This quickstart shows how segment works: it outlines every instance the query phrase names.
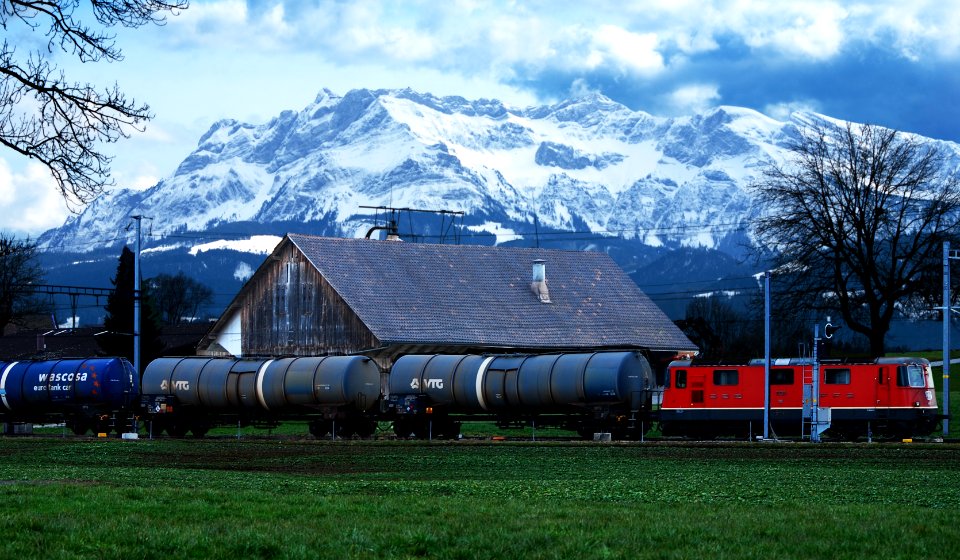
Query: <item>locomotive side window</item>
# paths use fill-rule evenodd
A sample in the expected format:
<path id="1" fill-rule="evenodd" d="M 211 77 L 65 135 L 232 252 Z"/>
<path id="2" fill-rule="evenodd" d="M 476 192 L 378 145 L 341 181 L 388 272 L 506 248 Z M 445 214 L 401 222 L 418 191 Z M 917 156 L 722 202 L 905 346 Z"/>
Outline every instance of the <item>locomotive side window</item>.
<path id="1" fill-rule="evenodd" d="M 687 374 L 686 370 L 676 370 L 676 388 L 681 389 L 686 388 L 687 384 Z"/>
<path id="2" fill-rule="evenodd" d="M 826 369 L 824 375 L 824 384 L 847 385 L 851 383 L 851 376 L 850 369 L 845 368 L 841 369 Z"/>
<path id="3" fill-rule="evenodd" d="M 790 385 L 794 384 L 794 369 L 771 369 L 770 374 L 770 385 Z"/>
<path id="4" fill-rule="evenodd" d="M 917 365 L 907 365 L 898 367 L 897 385 L 903 387 L 925 387 L 923 367 Z"/>
<path id="5" fill-rule="evenodd" d="M 713 375 L 713 381 L 714 385 L 722 386 L 723 385 L 738 385 L 738 378 L 739 370 L 714 370 Z"/>

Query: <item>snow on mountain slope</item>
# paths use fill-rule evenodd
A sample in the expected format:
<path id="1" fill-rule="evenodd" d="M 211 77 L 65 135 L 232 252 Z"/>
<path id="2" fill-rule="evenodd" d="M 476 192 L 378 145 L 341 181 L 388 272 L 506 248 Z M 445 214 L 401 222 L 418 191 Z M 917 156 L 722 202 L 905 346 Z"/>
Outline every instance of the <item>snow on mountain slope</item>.
<path id="1" fill-rule="evenodd" d="M 38 239 L 50 251 L 82 252 L 125 242 L 130 215 L 152 216 L 151 244 L 163 246 L 165 237 L 243 223 L 256 225 L 256 233 L 281 235 L 295 223 L 302 231 L 349 236 L 362 235 L 372 224 L 371 213 L 360 206 L 386 206 L 464 211 L 468 231 L 498 234 L 500 240 L 530 232 L 536 227 L 558 230 L 583 230 L 637 240 L 652 246 L 714 247 L 756 215 L 748 188 L 765 162 L 785 157 L 784 144 L 808 115 L 795 115 L 792 122 L 779 122 L 748 109 L 725 106 L 687 117 L 666 119 L 631 110 L 597 94 L 548 106 L 512 108 L 494 100 L 439 97 L 407 90 L 352 90 L 341 97 L 325 89 L 301 112 L 286 111 L 261 126 L 226 120 L 215 123 L 173 174 L 145 192 L 118 190 L 97 200 L 82 213 Z"/>

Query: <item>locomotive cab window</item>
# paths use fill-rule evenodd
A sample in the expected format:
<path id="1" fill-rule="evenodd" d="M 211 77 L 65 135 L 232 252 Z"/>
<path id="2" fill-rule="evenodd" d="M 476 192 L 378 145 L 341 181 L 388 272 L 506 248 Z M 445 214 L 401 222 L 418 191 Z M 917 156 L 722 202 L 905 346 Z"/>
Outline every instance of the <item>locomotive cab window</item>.
<path id="1" fill-rule="evenodd" d="M 770 374 L 770 385 L 794 385 L 794 369 L 771 369 Z"/>
<path id="2" fill-rule="evenodd" d="M 681 389 L 686 388 L 687 382 L 687 374 L 686 370 L 676 370 L 675 375 L 676 388 Z"/>
<path id="3" fill-rule="evenodd" d="M 851 382 L 851 374 L 850 369 L 844 368 L 840 369 L 836 367 L 831 369 L 826 369 L 824 373 L 824 384 L 841 385 L 849 385 Z"/>
<path id="4" fill-rule="evenodd" d="M 725 385 L 738 385 L 739 370 L 714 370 L 713 375 L 713 381 L 714 385 L 722 386 Z"/>
<path id="5" fill-rule="evenodd" d="M 925 387 L 924 372 L 922 367 L 918 365 L 907 365 L 898 367 L 897 385 L 903 387 L 915 387 L 920 388 Z"/>

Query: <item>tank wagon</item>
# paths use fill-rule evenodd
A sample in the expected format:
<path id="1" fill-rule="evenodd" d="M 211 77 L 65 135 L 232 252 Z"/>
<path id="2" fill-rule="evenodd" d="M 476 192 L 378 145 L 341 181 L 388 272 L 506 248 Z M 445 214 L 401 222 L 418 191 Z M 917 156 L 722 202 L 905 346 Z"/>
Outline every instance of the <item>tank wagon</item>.
<path id="1" fill-rule="evenodd" d="M 930 435 L 940 420 L 930 364 L 923 358 L 881 358 L 870 362 L 851 363 L 825 362 L 820 364 L 820 406 L 830 408 L 831 426 L 826 435 L 842 439 L 855 439 L 870 434 L 882 437 L 904 437 Z M 747 364 L 729 365 L 694 364 L 688 361 L 675 361 L 669 365 L 660 412 L 661 432 L 667 436 L 711 437 L 727 435 L 741 436 L 762 431 L 764 404 L 764 364 L 758 360 Z M 800 435 L 803 427 L 804 385 L 813 383 L 813 363 L 806 359 L 774 360 L 770 373 L 770 422 L 777 435 Z"/>
<path id="2" fill-rule="evenodd" d="M 459 433 L 459 420 L 466 417 L 491 419 L 503 424 L 534 421 L 539 426 L 555 425 L 574 430 L 586 437 L 596 432 L 610 432 L 617 438 L 638 437 L 650 424 L 653 378 L 651 366 L 641 354 L 634 352 L 596 352 L 517 356 L 447 355 L 406 355 L 395 362 L 390 374 L 387 410 L 395 415 L 394 428 L 397 435 L 453 437 Z"/>
<path id="3" fill-rule="evenodd" d="M 356 356 L 330 356 L 269 359 L 189 358 L 160 358 L 150 363 L 143 374 L 141 406 L 152 420 L 154 430 L 166 430 L 171 436 L 182 437 L 188 432 L 200 437 L 215 425 L 248 425 L 258 423 L 274 424 L 281 419 L 309 418 L 311 433 L 319 438 L 335 430 L 341 436 L 357 435 L 364 437 L 371 435 L 376 427 L 376 420 L 369 414 L 380 401 L 381 371 L 370 358 Z"/>
<path id="4" fill-rule="evenodd" d="M 130 362 L 121 358 L 86 358 L 42 361 L 0 362 L 0 421 L 6 424 L 63 422 L 77 435 L 83 434 L 92 429 L 96 432 L 125 431 L 132 428 L 134 408 L 139 399 L 139 378 Z"/>

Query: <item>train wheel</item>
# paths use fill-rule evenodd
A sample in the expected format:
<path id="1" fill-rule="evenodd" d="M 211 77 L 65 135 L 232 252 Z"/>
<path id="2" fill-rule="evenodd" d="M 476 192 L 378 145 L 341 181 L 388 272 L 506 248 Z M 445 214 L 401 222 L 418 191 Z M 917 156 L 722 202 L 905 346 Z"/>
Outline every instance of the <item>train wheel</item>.
<path id="1" fill-rule="evenodd" d="M 336 429 L 336 433 L 337 437 L 344 438 L 351 438 L 355 435 L 356 431 L 356 427 L 354 423 L 348 420 L 343 420 L 335 422 Z"/>
<path id="2" fill-rule="evenodd" d="M 430 439 L 433 435 L 431 430 L 432 426 L 427 422 L 419 422 L 414 425 L 413 430 L 413 435 L 418 439 Z"/>
<path id="3" fill-rule="evenodd" d="M 398 419 L 393 422 L 393 430 L 396 436 L 402 438 L 406 438 L 410 437 L 413 431 L 413 427 L 411 421 L 407 419 Z"/>
<path id="4" fill-rule="evenodd" d="M 80 436 L 86 434 L 89 429 L 88 424 L 85 420 L 81 419 L 78 419 L 67 422 L 67 427 L 76 435 Z"/>
<path id="5" fill-rule="evenodd" d="M 308 427 L 310 434 L 319 439 L 327 436 L 330 432 L 330 427 L 329 422 L 322 420 L 314 420 L 309 423 Z"/>
<path id="6" fill-rule="evenodd" d="M 461 423 L 455 421 L 449 420 L 445 424 L 443 432 L 444 437 L 451 439 L 458 439 L 461 434 Z"/>
<path id="7" fill-rule="evenodd" d="M 210 426 L 203 424 L 196 424 L 191 427 L 190 431 L 194 437 L 198 438 L 202 438 L 206 435 L 210 428 Z"/>
<path id="8" fill-rule="evenodd" d="M 372 420 L 359 419 L 354 422 L 354 429 L 357 436 L 364 439 L 369 438 L 374 434 L 377 428 L 377 422 Z"/>
<path id="9" fill-rule="evenodd" d="M 177 438 L 184 438 L 189 430 L 188 426 L 180 422 L 175 422 L 170 424 L 166 428 L 167 433 L 172 437 Z"/>

